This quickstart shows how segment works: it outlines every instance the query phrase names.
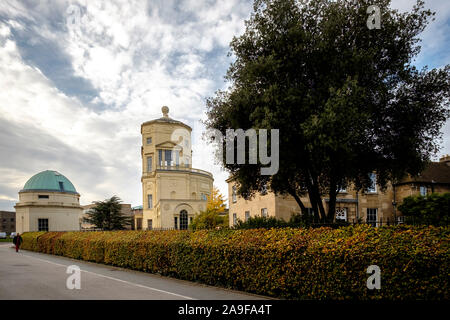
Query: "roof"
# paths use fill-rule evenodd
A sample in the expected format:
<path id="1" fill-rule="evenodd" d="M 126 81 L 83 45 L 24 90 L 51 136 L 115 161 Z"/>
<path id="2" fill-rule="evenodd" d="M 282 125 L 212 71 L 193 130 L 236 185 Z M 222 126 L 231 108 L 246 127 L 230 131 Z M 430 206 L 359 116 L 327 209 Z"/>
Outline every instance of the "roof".
<path id="1" fill-rule="evenodd" d="M 130 208 L 133 210 L 142 210 L 143 208 L 143 206 L 141 205 L 137 206 Z"/>
<path id="2" fill-rule="evenodd" d="M 400 183 L 409 183 L 413 182 L 432 183 L 446 184 L 450 184 L 450 166 L 448 162 L 431 162 L 418 176 L 412 177 L 407 177 L 403 179 Z"/>
<path id="3" fill-rule="evenodd" d="M 27 191 L 45 191 L 58 192 L 73 193 L 78 194 L 74 186 L 68 178 L 56 171 L 52 170 L 47 170 L 39 173 L 31 177 L 26 183 L 24 187 L 20 192 Z"/>
<path id="4" fill-rule="evenodd" d="M 170 109 L 166 106 L 163 106 L 162 109 L 163 117 L 145 122 L 141 124 L 141 129 L 142 127 L 142 126 L 154 123 L 162 123 L 177 124 L 185 127 L 189 129 L 190 130 L 192 130 L 192 128 L 184 123 L 180 121 L 176 120 L 173 119 L 168 116 L 169 110 Z"/>

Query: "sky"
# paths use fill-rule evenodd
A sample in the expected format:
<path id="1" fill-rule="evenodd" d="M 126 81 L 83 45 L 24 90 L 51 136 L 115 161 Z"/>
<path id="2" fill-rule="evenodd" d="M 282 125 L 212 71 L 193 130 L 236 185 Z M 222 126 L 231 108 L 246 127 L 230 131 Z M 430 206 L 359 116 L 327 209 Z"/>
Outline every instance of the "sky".
<path id="1" fill-rule="evenodd" d="M 72 181 L 81 196 L 80 203 L 87 204 L 116 195 L 133 206 L 142 205 L 140 149 L 141 145 L 140 124 L 162 116 L 161 107 L 165 105 L 170 108 L 169 116 L 192 126 L 193 167 L 213 172 L 215 184 L 227 199 L 228 193 L 225 179 L 229 176 L 214 160 L 212 147 L 200 138 L 205 128 L 199 120 L 206 119 L 206 97 L 212 97 L 217 90 L 226 88 L 224 76 L 233 58 L 227 55 L 232 37 L 242 34 L 252 9 L 252 2 L 240 0 L 140 0 L 136 1 L 64 0 L 1 0 L 0 5 L 0 210 L 14 210 L 13 206 L 18 200 L 18 193 L 31 176 L 43 170 L 57 170 Z M 441 0 L 426 0 L 426 6 L 436 12 L 436 18 L 422 35 L 422 51 L 415 61 L 417 67 L 440 68 L 450 62 L 450 4 Z M 434 159 L 450 152 L 450 120 L 443 129 L 444 137 L 441 151 Z M 394 0 L 392 6 L 402 11 L 411 9 L 413 0 Z"/>

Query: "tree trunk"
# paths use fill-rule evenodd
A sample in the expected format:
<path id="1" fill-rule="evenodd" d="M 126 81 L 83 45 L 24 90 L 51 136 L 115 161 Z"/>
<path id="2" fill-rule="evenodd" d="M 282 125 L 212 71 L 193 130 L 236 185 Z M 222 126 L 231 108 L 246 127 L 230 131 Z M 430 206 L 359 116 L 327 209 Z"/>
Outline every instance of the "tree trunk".
<path id="1" fill-rule="evenodd" d="M 301 209 L 302 214 L 306 214 L 306 208 L 300 198 L 295 191 L 296 190 L 293 190 L 288 193 L 292 196 L 293 196 L 296 201 L 300 207 Z"/>

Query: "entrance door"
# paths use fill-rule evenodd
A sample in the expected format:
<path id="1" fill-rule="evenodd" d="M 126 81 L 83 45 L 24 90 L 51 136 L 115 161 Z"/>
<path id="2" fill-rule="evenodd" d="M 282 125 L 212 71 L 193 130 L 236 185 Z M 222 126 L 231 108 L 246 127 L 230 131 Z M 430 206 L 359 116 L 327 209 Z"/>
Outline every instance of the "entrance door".
<path id="1" fill-rule="evenodd" d="M 182 210 L 181 212 L 180 210 L 180 230 L 187 230 L 188 228 L 188 214 L 186 210 Z"/>

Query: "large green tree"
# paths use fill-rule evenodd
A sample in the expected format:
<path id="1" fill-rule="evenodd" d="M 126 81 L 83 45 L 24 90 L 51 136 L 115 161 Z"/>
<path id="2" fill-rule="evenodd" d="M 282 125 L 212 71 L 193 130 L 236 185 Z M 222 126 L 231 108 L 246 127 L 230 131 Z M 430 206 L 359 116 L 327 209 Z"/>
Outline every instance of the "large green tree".
<path id="1" fill-rule="evenodd" d="M 109 199 L 102 201 L 98 201 L 92 202 L 96 205 L 87 212 L 87 218 L 84 218 L 85 222 L 92 224 L 97 228 L 104 230 L 123 230 L 126 226 L 131 224 L 131 218 L 123 215 L 121 211 L 121 200 L 118 196 L 114 196 Z"/>
<path id="2" fill-rule="evenodd" d="M 407 174 L 417 175 L 439 147 L 440 130 L 449 115 L 449 82 L 450 66 L 429 70 L 425 68 L 418 70 L 413 65 L 414 58 L 420 52 L 419 35 L 433 18 L 434 13 L 425 9 L 423 1 L 418 0 L 411 12 L 400 13 L 390 8 L 390 0 L 338 0 L 334 2 L 326 0 L 297 1 L 293 0 L 255 0 L 253 13 L 247 22 L 245 32 L 231 41 L 231 53 L 235 58 L 226 75 L 230 89 L 217 92 L 215 96 L 207 99 L 207 128 L 220 130 L 225 136 L 226 128 L 280 129 L 280 170 L 273 176 L 260 175 L 261 164 L 226 164 L 225 159 L 219 159 L 236 179 L 239 193 L 246 198 L 251 197 L 266 184 L 276 193 L 293 195 L 302 210 L 306 211 L 300 197 L 308 195 L 315 212 L 322 220 L 333 220 L 338 189 L 352 185 L 359 191 L 371 186 L 370 173 L 377 173 L 377 182 L 382 188 Z M 380 29 L 369 29 L 367 23 L 370 14 L 366 12 L 370 5 L 377 5 L 381 10 Z M 328 198 L 329 204 L 327 212 L 322 203 L 323 198 Z"/>

